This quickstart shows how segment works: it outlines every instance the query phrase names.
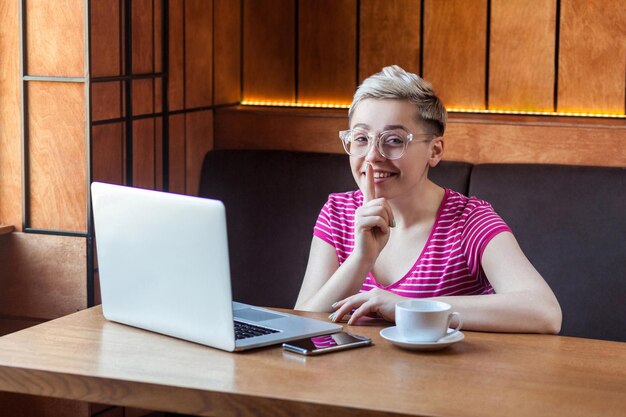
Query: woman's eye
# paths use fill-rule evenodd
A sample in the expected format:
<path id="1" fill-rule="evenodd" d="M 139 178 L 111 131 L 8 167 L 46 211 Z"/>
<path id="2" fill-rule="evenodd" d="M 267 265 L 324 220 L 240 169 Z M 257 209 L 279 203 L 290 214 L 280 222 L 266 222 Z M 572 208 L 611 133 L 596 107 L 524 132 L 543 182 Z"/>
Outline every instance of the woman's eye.
<path id="1" fill-rule="evenodd" d="M 368 137 L 363 135 L 357 135 L 353 138 L 353 142 L 357 143 L 358 144 L 366 144 L 368 141 Z"/>
<path id="2" fill-rule="evenodd" d="M 392 136 L 385 138 L 384 143 L 385 145 L 389 145 L 394 146 L 402 145 L 404 142 L 401 137 L 395 136 Z"/>

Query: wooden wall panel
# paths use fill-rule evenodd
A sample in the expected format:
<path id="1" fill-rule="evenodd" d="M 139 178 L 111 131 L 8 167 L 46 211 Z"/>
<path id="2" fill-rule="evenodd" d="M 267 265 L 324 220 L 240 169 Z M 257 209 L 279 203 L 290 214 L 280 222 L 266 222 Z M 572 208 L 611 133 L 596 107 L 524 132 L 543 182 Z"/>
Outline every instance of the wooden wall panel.
<path id="1" fill-rule="evenodd" d="M 446 149 L 444 159 L 453 160 L 462 160 L 474 163 L 550 163 L 572 165 L 612 166 L 626 166 L 626 128 L 610 125 L 598 126 L 569 123 L 558 124 L 532 123 L 509 123 L 501 122 L 496 119 L 479 122 L 462 120 L 449 122 L 446 132 Z"/>
<path id="2" fill-rule="evenodd" d="M 99 0 L 97 1 L 92 1 L 90 9 L 91 17 L 90 39 L 91 45 L 91 77 L 119 75 L 121 73 L 120 50 L 120 4 L 119 0 Z"/>
<path id="3" fill-rule="evenodd" d="M 36 228 L 81 232 L 86 232 L 86 182 L 85 113 L 84 85 L 80 83 L 30 82 L 28 86 L 28 108 L 30 179 L 30 203 L 31 227 Z"/>
<path id="4" fill-rule="evenodd" d="M 152 79 L 140 79 L 132 81 L 132 114 L 134 115 L 151 114 L 154 110 L 155 99 L 154 94 L 154 83 Z"/>
<path id="5" fill-rule="evenodd" d="M 348 128 L 347 110 L 340 110 L 322 111 L 311 109 L 288 109 L 280 110 L 241 107 L 232 109 L 225 108 L 216 110 L 215 121 L 215 149 L 277 149 L 299 151 L 344 153 L 338 135 L 338 131 Z"/>
<path id="6" fill-rule="evenodd" d="M 263 100 L 296 101 L 296 66 L 295 45 L 296 35 L 295 20 L 296 0 L 243 0 L 243 98 L 247 100 Z"/>
<path id="7" fill-rule="evenodd" d="M 3 267 L 3 273 L 0 282 L 0 316 L 12 316 L 24 319 L 52 319 L 78 311 L 87 307 L 86 282 L 86 239 L 82 238 L 24 233 L 13 233 L 0 239 L 0 263 Z"/>
<path id="8" fill-rule="evenodd" d="M 152 24 L 153 18 L 153 0 L 132 0 L 132 70 L 134 74 L 149 73 L 153 71 L 153 61 L 154 57 L 153 48 L 153 28 Z"/>
<path id="9" fill-rule="evenodd" d="M 153 118 L 154 130 L 154 139 L 155 159 L 154 163 L 155 187 L 156 190 L 163 191 L 163 126 L 161 117 Z"/>
<path id="10" fill-rule="evenodd" d="M 212 69 L 213 61 L 213 15 L 213 0 L 186 0 L 185 6 L 185 107 L 188 108 L 208 106 L 212 104 L 212 81 L 213 73 Z"/>
<path id="11" fill-rule="evenodd" d="M 485 101 L 487 0 L 450 0 L 444 1 L 424 0 L 424 60 L 423 77 L 432 83 L 438 95 L 447 107 L 485 109 Z"/>
<path id="12" fill-rule="evenodd" d="M 242 0 L 224 0 L 214 2 L 214 34 L 215 38 L 214 43 L 214 104 L 229 104 L 241 102 L 241 35 L 242 31 L 241 22 Z"/>
<path id="13" fill-rule="evenodd" d="M 198 195 L 201 169 L 205 154 L 213 148 L 213 111 L 199 111 L 189 113 L 185 115 L 185 132 L 186 158 L 185 162 L 186 172 L 186 193 L 192 195 Z"/>
<path id="14" fill-rule="evenodd" d="M 133 121 L 133 186 L 141 188 L 154 189 L 156 184 L 155 169 L 156 152 L 155 147 L 155 124 L 152 118 Z"/>
<path id="15" fill-rule="evenodd" d="M 526 0 L 492 0 L 491 9 L 490 59 L 489 78 L 489 108 L 501 110 L 554 111 L 556 0 L 537 0 L 530 2 Z"/>
<path id="16" fill-rule="evenodd" d="M 26 1 L 26 26 L 27 68 L 25 72 L 29 75 L 54 76 L 67 76 L 80 77 L 84 76 L 84 52 L 85 48 L 84 39 L 84 0 L 60 0 L 56 1 Z"/>
<path id="17" fill-rule="evenodd" d="M 112 119 L 122 117 L 122 109 L 123 91 L 120 82 L 108 82 L 104 83 L 91 83 L 91 115 L 92 122 L 93 121 Z"/>
<path id="18" fill-rule="evenodd" d="M 621 121 L 610 122 L 592 121 L 585 119 L 561 119 L 557 122 L 546 122 L 546 118 L 512 117 L 508 120 L 498 116 L 465 116 L 451 115 L 446 132 L 444 159 L 481 163 L 503 162 L 516 163 L 551 163 L 571 165 L 626 166 L 626 129 Z M 271 149 L 321 152 L 344 153 L 335 133 L 348 125 L 346 110 L 323 111 L 312 109 L 267 109 L 240 107 L 215 110 L 215 149 Z"/>
<path id="19" fill-rule="evenodd" d="M 169 123 L 169 188 L 171 192 L 184 194 L 186 190 L 185 160 L 186 156 L 185 137 L 185 115 L 180 114 L 170 116 Z"/>
<path id="20" fill-rule="evenodd" d="M 22 193 L 21 178 L 21 160 L 20 95 L 19 88 L 20 84 L 19 51 L 18 2 L 10 0 L 0 0 L 0 27 L 2 31 L 0 38 L 0 58 L 2 63 L 0 67 L 0 224 L 14 225 L 17 229 L 21 231 L 22 219 L 22 212 L 21 197 Z"/>
<path id="21" fill-rule="evenodd" d="M 389 0 L 382 2 L 378 0 L 361 0 L 360 7 L 359 80 L 360 82 L 369 76 L 380 71 L 385 66 L 396 64 L 408 71 L 421 74 L 420 61 L 420 24 L 421 2 L 412 0 Z"/>
<path id="22" fill-rule="evenodd" d="M 124 125 L 119 123 L 95 126 L 92 129 L 92 181 L 97 181 L 118 184 L 124 184 L 124 158 L 123 131 Z"/>
<path id="23" fill-rule="evenodd" d="M 163 96 L 162 98 L 163 86 L 163 78 L 157 78 L 153 80 L 152 79 L 154 95 L 153 107 L 153 111 L 156 113 L 162 112 L 163 106 L 162 107 L 163 101 L 162 103 Z"/>
<path id="24" fill-rule="evenodd" d="M 153 1 L 152 8 L 153 6 L 153 32 L 152 36 L 154 44 L 154 52 L 153 50 L 154 57 L 153 72 L 159 73 L 163 71 L 163 56 L 162 52 L 163 48 L 163 0 L 159 1 Z"/>
<path id="25" fill-rule="evenodd" d="M 608 1 L 598 0 L 581 1 L 571 0 L 561 0 L 561 20 L 558 83 L 558 110 L 568 112 L 625 113 L 626 69 L 626 4 L 619 0 Z"/>
<path id="26" fill-rule="evenodd" d="M 132 18 L 132 39 L 133 49 L 132 66 L 133 74 L 145 74 L 154 72 L 155 65 L 154 42 L 154 24 L 153 26 L 154 15 L 153 0 L 134 0 L 132 4 L 133 15 Z M 146 114 L 154 112 L 154 81 L 151 79 L 141 79 L 132 81 L 133 115 Z"/>
<path id="27" fill-rule="evenodd" d="M 302 102 L 319 102 L 350 103 L 357 84 L 356 69 L 358 65 L 356 56 L 357 34 L 357 0 L 299 0 L 298 30 L 298 84 L 297 101 Z"/>
<path id="28" fill-rule="evenodd" d="M 183 18 L 183 0 L 171 0 L 169 7 L 169 67 L 168 74 L 169 106 L 171 111 L 183 109 L 184 105 L 183 101 L 184 93 L 184 74 L 183 57 L 184 45 Z"/>

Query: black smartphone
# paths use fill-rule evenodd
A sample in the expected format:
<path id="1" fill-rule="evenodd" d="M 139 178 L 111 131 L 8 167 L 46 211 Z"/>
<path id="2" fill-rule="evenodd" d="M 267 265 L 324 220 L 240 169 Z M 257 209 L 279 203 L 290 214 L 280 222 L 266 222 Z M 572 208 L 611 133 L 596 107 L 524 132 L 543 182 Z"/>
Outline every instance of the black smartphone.
<path id="1" fill-rule="evenodd" d="M 362 336 L 340 332 L 339 333 L 329 334 L 320 336 L 305 338 L 289 342 L 283 343 L 283 348 L 288 351 L 304 355 L 316 355 L 352 348 L 371 345 L 371 339 Z"/>

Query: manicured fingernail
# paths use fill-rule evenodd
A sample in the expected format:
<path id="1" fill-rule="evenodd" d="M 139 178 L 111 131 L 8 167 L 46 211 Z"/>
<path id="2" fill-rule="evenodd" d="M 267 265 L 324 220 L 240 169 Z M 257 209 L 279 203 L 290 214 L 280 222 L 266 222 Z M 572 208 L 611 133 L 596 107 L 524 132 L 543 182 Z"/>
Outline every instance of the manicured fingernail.
<path id="1" fill-rule="evenodd" d="M 390 226 L 391 228 L 395 228 L 396 227 L 396 223 L 395 219 L 392 219 Z"/>
<path id="2" fill-rule="evenodd" d="M 331 307 L 333 308 L 337 306 L 339 302 L 336 302 L 332 304 Z"/>

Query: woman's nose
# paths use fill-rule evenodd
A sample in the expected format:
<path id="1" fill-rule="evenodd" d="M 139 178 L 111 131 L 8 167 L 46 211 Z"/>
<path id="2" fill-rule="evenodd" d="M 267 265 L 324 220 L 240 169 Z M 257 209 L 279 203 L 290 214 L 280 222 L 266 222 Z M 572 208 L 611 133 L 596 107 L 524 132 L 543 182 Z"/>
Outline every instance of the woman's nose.
<path id="1" fill-rule="evenodd" d="M 386 159 L 380 152 L 378 148 L 377 143 L 375 140 L 370 146 L 366 155 L 365 156 L 365 160 L 369 162 L 370 161 L 378 161 Z"/>

